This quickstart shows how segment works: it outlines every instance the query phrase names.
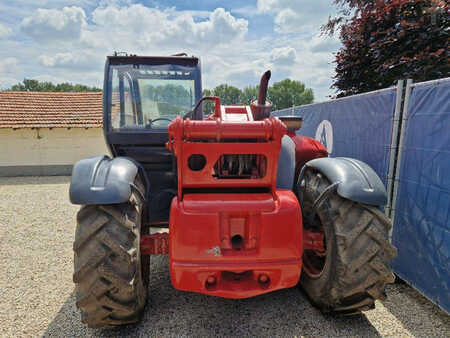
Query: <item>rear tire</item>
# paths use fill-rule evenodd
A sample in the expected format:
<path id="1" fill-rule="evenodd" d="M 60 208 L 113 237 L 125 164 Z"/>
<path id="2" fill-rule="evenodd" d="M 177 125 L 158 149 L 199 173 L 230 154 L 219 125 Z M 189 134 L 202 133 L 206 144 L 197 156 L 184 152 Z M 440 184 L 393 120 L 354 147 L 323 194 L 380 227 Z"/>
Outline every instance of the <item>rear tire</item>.
<path id="1" fill-rule="evenodd" d="M 83 323 L 93 328 L 108 327 L 138 322 L 146 303 L 149 267 L 149 261 L 145 256 L 141 259 L 140 250 L 141 225 L 144 201 L 135 189 L 127 203 L 112 205 L 96 205 L 82 206 L 77 215 L 77 223 L 74 246 L 74 271 L 73 280 L 76 285 L 76 306 L 81 309 Z M 140 185 L 137 180 L 136 185 Z"/>
<path id="2" fill-rule="evenodd" d="M 311 212 L 313 203 L 331 183 L 321 173 L 308 169 L 305 173 L 299 187 L 299 191 L 305 228 L 322 232 L 325 237 L 326 254 L 319 254 L 310 250 L 305 250 L 303 258 L 303 270 L 300 280 L 300 284 L 314 304 L 324 312 L 332 312 L 348 315 L 375 308 L 375 299 L 385 299 L 385 284 L 394 282 L 394 277 L 390 269 L 390 262 L 396 255 L 396 248 L 389 243 L 388 234 L 391 227 L 391 221 L 375 207 L 361 204 L 345 199 L 333 191 L 317 209 L 313 223 L 308 225 L 308 216 Z"/>

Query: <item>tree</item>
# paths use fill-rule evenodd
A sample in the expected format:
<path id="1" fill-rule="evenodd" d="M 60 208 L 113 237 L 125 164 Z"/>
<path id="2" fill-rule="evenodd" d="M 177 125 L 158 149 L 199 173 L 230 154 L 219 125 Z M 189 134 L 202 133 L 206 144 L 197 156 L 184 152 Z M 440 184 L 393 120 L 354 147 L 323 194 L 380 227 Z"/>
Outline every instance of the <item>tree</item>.
<path id="1" fill-rule="evenodd" d="M 417 82 L 445 77 L 450 75 L 450 64 L 448 60 L 449 30 L 449 2 L 440 0 L 333 0 L 340 9 L 338 17 L 330 18 L 327 24 L 322 27 L 324 33 L 333 34 L 338 30 L 343 46 L 335 56 L 336 74 L 332 87 L 338 90 L 338 97 L 360 93 L 388 87 L 400 79 L 411 78 Z"/>
<path id="2" fill-rule="evenodd" d="M 213 102 L 209 101 L 204 101 L 202 105 L 204 114 L 209 114 L 214 111 L 214 106 Z M 210 96 L 214 96 L 213 91 L 214 90 L 204 89 L 202 94 L 204 98 L 205 97 Z"/>
<path id="3" fill-rule="evenodd" d="M 301 82 L 288 79 L 286 79 L 279 82 L 274 83 L 273 87 L 269 87 L 268 94 L 268 99 L 272 102 L 273 106 L 273 110 L 278 110 L 288 108 L 294 106 L 303 105 L 311 103 L 314 101 L 314 97 L 312 89 L 308 88 Z"/>
<path id="4" fill-rule="evenodd" d="M 274 83 L 268 90 L 268 99 L 273 103 L 273 110 L 278 110 L 295 106 L 312 103 L 314 100 L 313 90 L 304 86 L 303 82 L 287 79 L 278 82 Z M 238 88 L 224 84 L 222 84 L 211 90 L 207 89 L 203 90 L 203 96 L 219 96 L 223 105 L 238 104 L 249 105 L 251 101 L 257 99 L 259 92 L 259 86 L 248 86 L 241 90 Z M 214 109 L 213 104 L 208 102 L 209 103 L 204 104 L 204 112 L 210 112 Z"/>
<path id="5" fill-rule="evenodd" d="M 25 78 L 22 83 L 18 83 L 12 86 L 9 90 L 14 91 L 40 91 L 63 92 L 97 92 L 102 90 L 99 88 L 86 86 L 81 84 L 73 84 L 66 82 L 67 83 L 54 84 L 50 82 L 41 81 L 30 79 Z"/>
<path id="6" fill-rule="evenodd" d="M 216 96 L 220 97 L 221 103 L 221 104 L 225 105 L 240 104 L 240 98 L 242 93 L 240 89 L 236 87 L 225 84 L 221 84 L 213 89 L 213 95 Z"/>
<path id="7" fill-rule="evenodd" d="M 182 86 L 180 85 L 167 84 L 163 85 L 155 86 L 150 85 L 146 85 L 142 88 L 142 92 L 145 93 L 146 98 L 156 102 L 169 103 L 169 104 L 181 107 L 189 107 L 194 104 L 193 100 L 192 93 Z"/>
<path id="8" fill-rule="evenodd" d="M 256 99 L 257 99 L 259 91 L 259 86 L 247 86 L 242 90 L 241 95 L 240 101 L 241 103 L 246 105 L 250 104 L 250 102 Z"/>
<path id="9" fill-rule="evenodd" d="M 217 86 L 211 90 L 205 89 L 203 92 L 203 96 L 218 96 L 220 99 L 222 105 L 226 105 L 241 104 L 241 98 L 242 92 L 239 88 L 226 84 L 222 84 Z M 209 101 L 203 104 L 203 111 L 208 114 L 214 110 L 214 104 Z"/>

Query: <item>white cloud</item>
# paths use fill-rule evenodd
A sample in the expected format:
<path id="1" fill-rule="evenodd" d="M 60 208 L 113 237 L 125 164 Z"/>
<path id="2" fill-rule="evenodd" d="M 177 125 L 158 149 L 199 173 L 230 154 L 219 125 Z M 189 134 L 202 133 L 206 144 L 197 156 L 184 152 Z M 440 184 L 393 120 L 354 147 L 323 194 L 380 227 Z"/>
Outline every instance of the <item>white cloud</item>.
<path id="1" fill-rule="evenodd" d="M 278 6 L 279 0 L 258 0 L 257 3 L 257 9 L 264 12 L 268 12 L 269 11 L 273 8 Z"/>
<path id="2" fill-rule="evenodd" d="M 341 44 L 336 37 L 320 37 L 320 27 L 327 22 L 329 16 L 335 16 L 336 8 L 331 0 L 302 1 L 298 0 L 257 0 L 257 9 L 260 13 L 273 16 L 274 30 L 279 36 L 279 45 L 290 46 L 295 50 L 296 56 L 292 65 L 284 66 L 282 60 L 276 60 L 277 52 L 273 51 L 270 60 L 276 72 L 281 72 L 283 76 L 287 74 L 290 78 L 304 82 L 307 86 L 313 88 L 316 101 L 323 101 L 330 93 L 330 88 L 334 74 L 333 60 L 334 60 L 333 52 L 337 52 Z M 291 60 L 287 57 L 286 61 Z"/>
<path id="3" fill-rule="evenodd" d="M 41 78 L 44 73 L 59 79 L 66 77 L 68 81 L 79 81 L 86 84 L 101 85 L 101 74 L 106 55 L 111 55 L 113 51 L 124 51 L 141 55 L 169 55 L 176 52 L 184 52 L 202 57 L 203 65 L 209 64 L 208 60 L 214 60 L 209 67 L 204 67 L 204 83 L 211 87 L 228 81 L 228 74 L 246 70 L 255 75 L 260 71 L 254 71 L 253 64 L 248 62 L 249 49 L 247 46 L 246 35 L 248 31 L 248 21 L 234 16 L 221 7 L 209 12 L 201 11 L 177 11 L 173 8 L 165 9 L 152 8 L 137 4 L 130 5 L 104 4 L 86 15 L 83 11 L 79 21 L 75 20 L 76 34 L 59 34 L 58 32 L 66 30 L 66 26 L 52 22 L 45 24 L 43 18 L 52 14 L 64 16 L 67 11 L 67 7 L 60 10 L 40 10 L 22 20 L 22 32 L 34 38 L 29 44 L 30 50 L 38 48 L 46 52 L 34 58 L 38 63 L 26 77 Z M 56 44 L 42 34 L 35 33 L 35 29 L 31 30 L 34 24 L 45 28 L 53 38 L 67 36 Z M 243 87 L 251 80 L 246 74 L 241 76 L 232 76 L 234 84 Z M 97 80 L 90 76 L 97 69 Z M 206 69 L 214 69 L 211 73 Z M 64 42 L 70 42 L 70 46 Z"/>
<path id="4" fill-rule="evenodd" d="M 224 83 L 242 88 L 249 85 L 255 85 L 257 84 L 262 73 L 266 68 L 266 63 L 263 58 L 254 58 L 250 60 L 248 56 L 237 56 L 234 49 L 232 49 L 228 46 L 229 52 L 224 48 L 215 53 L 208 53 L 201 55 L 203 79 L 203 88 L 213 88 L 218 85 Z M 246 49 L 242 49 L 242 52 L 246 53 Z M 229 55 L 232 53 L 236 55 Z"/>
<path id="5" fill-rule="evenodd" d="M 253 17 L 259 14 L 257 9 L 256 6 L 252 4 L 253 5 L 245 5 L 242 7 L 234 9 L 232 8 L 230 13 L 242 15 L 248 18 L 251 17 Z"/>
<path id="6" fill-rule="evenodd" d="M 0 61 L 0 78 L 5 75 L 7 75 L 14 74 L 18 69 L 18 62 L 17 58 L 13 57 L 8 57 Z"/>
<path id="7" fill-rule="evenodd" d="M 0 39 L 8 37 L 11 35 L 12 35 L 12 29 L 0 23 Z"/>
<path id="8" fill-rule="evenodd" d="M 16 79 L 31 78 L 56 82 L 70 82 L 101 86 L 105 57 L 115 51 L 124 51 L 141 55 L 168 55 L 178 52 L 184 52 L 201 57 L 204 88 L 212 88 L 222 83 L 227 83 L 241 88 L 258 83 L 261 75 L 267 68 L 272 70 L 272 84 L 287 77 L 304 82 L 307 87 L 312 87 L 318 100 L 324 99 L 329 92 L 333 70 L 331 50 L 337 51 L 337 40 L 317 37 L 318 28 L 328 16 L 331 5 L 327 0 L 328 8 L 319 13 L 315 13 L 325 1 L 308 2 L 288 0 L 258 0 L 257 7 L 248 6 L 229 11 L 219 8 L 209 12 L 199 9 L 188 11 L 180 11 L 175 8 L 157 8 L 136 4 L 130 4 L 125 0 L 84 1 L 83 7 L 61 7 L 74 1 L 47 0 L 46 9 L 35 9 L 38 5 L 30 0 L 22 0 L 29 2 L 22 14 L 7 22 L 9 27 L 15 27 L 12 22 L 20 23 L 20 30 L 15 30 L 13 39 L 0 40 L 0 70 L 8 68 L 8 74 L 0 74 L 1 86 L 4 86 L 5 78 Z M 271 32 L 272 24 L 265 22 L 270 15 L 273 19 L 274 27 L 278 34 Z M 12 57 L 16 60 L 6 66 L 5 59 Z M 27 40 L 24 36 L 33 37 Z"/>
<path id="9" fill-rule="evenodd" d="M 225 83 L 233 85 L 241 88 L 245 86 L 258 84 L 260 79 L 264 71 L 270 68 L 265 64 L 264 60 L 256 60 L 252 62 L 243 62 L 239 64 L 235 64 L 231 65 L 228 69 L 224 70 L 225 75 Z"/>
<path id="10" fill-rule="evenodd" d="M 35 13 L 23 19 L 21 25 L 21 30 L 27 35 L 39 41 L 60 40 L 75 40 L 80 37 L 82 28 L 86 23 L 86 16 L 84 11 L 81 7 L 65 7 L 61 10 L 55 9 L 37 9 Z"/>
<path id="11" fill-rule="evenodd" d="M 21 81 L 13 77 L 1 77 L 0 80 L 0 90 L 3 90 L 11 88 L 11 86 L 12 86 L 20 82 L 22 82 Z"/>
<path id="12" fill-rule="evenodd" d="M 296 59 L 297 53 L 295 49 L 291 47 L 283 47 L 279 48 L 276 48 L 271 51 L 270 56 L 270 62 L 282 66 L 290 66 L 294 64 Z"/>
<path id="13" fill-rule="evenodd" d="M 42 66 L 59 68 L 80 69 L 86 70 L 93 69 L 97 69 L 101 66 L 101 62 L 99 58 L 94 54 L 87 53 L 81 52 L 66 52 L 62 53 L 58 53 L 51 55 L 43 55 L 39 56 L 39 62 Z"/>
<path id="14" fill-rule="evenodd" d="M 302 26 L 301 18 L 299 14 L 295 12 L 290 8 L 285 8 L 278 12 L 275 18 L 275 30 L 280 33 L 294 33 L 299 30 Z"/>
<path id="15" fill-rule="evenodd" d="M 39 58 L 40 64 L 44 66 L 51 67 L 57 66 L 60 65 L 67 65 L 68 63 L 73 61 L 73 55 L 70 53 L 59 53 L 50 56 L 46 55 L 41 55 Z"/>
<path id="16" fill-rule="evenodd" d="M 20 82 L 15 76 L 17 71 L 19 70 L 18 61 L 16 58 L 12 57 L 8 57 L 0 61 L 0 90 L 9 88 L 13 85 L 19 82 Z"/>
<path id="17" fill-rule="evenodd" d="M 248 30 L 248 22 L 244 19 L 237 19 L 228 12 L 227 12 L 222 8 L 217 8 L 211 13 L 209 20 L 196 24 L 198 25 L 196 35 L 201 38 L 208 40 L 206 41 L 229 42 L 236 38 L 244 37 Z"/>
<path id="18" fill-rule="evenodd" d="M 311 51 L 317 53 L 326 53 L 337 52 L 340 48 L 342 45 L 339 39 L 334 36 L 330 37 L 326 36 L 314 36 L 311 42 Z"/>
<path id="19" fill-rule="evenodd" d="M 323 24 L 325 23 L 329 15 L 335 11 L 331 0 L 317 0 L 311 1 L 289 0 L 257 0 L 257 9 L 263 13 L 274 13 L 275 17 L 274 21 L 275 25 L 275 31 L 279 33 L 300 33 L 315 31 Z"/>
<path id="20" fill-rule="evenodd" d="M 149 8 L 139 4 L 138 4 L 127 7 L 119 7 L 113 6 L 99 7 L 94 10 L 92 14 L 92 20 L 96 25 L 105 27 L 108 26 L 116 30 L 124 30 L 137 32 L 142 28 L 147 27 L 147 30 L 157 29 L 157 27 L 161 25 L 167 16 L 167 14 L 157 9 Z"/>
<path id="21" fill-rule="evenodd" d="M 133 45 L 139 47 L 173 43 L 182 46 L 199 46 L 203 44 L 212 45 L 227 43 L 235 39 L 244 37 L 248 30 L 248 24 L 247 20 L 236 18 L 222 8 L 218 8 L 209 14 L 207 18 L 201 21 L 194 21 L 194 12 L 176 12 L 172 10 L 161 10 L 153 8 L 149 8 L 139 4 L 135 4 L 128 7 L 119 7 L 111 6 L 95 9 L 92 15 L 92 19 L 96 26 L 92 28 L 90 32 L 86 32 L 84 39 L 87 43 L 97 46 L 104 44 L 105 40 L 104 35 L 108 33 L 110 45 Z"/>

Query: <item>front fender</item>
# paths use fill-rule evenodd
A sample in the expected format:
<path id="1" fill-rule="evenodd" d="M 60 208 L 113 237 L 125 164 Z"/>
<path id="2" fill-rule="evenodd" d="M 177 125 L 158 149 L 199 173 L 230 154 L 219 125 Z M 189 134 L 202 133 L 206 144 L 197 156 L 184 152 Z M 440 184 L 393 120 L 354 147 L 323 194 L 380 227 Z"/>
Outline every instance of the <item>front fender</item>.
<path id="1" fill-rule="evenodd" d="M 71 203 L 83 205 L 100 204 L 117 204 L 127 202 L 131 195 L 131 187 L 138 173 L 139 168 L 134 162 L 126 158 L 118 157 L 112 159 L 107 156 L 97 156 L 78 161 L 73 168 L 70 188 L 69 193 Z"/>
<path id="2" fill-rule="evenodd" d="M 341 157 L 335 158 L 319 158 L 307 162 L 301 171 L 298 182 L 300 182 L 306 169 L 311 168 L 317 170 L 327 177 L 331 184 L 338 183 L 337 192 L 341 197 L 357 202 L 370 205 L 381 206 L 387 204 L 387 195 L 386 190 L 381 180 L 372 168 L 364 162 L 354 159 Z"/>

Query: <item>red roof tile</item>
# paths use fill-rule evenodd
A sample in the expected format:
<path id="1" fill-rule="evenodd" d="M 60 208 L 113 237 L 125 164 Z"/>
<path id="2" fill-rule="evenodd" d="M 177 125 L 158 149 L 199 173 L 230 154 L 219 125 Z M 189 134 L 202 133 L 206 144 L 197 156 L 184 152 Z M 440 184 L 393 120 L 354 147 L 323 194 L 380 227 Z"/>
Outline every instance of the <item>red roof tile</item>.
<path id="1" fill-rule="evenodd" d="M 102 127 L 102 92 L 30 92 L 8 91 L 0 91 L 0 128 L 83 128 Z"/>

